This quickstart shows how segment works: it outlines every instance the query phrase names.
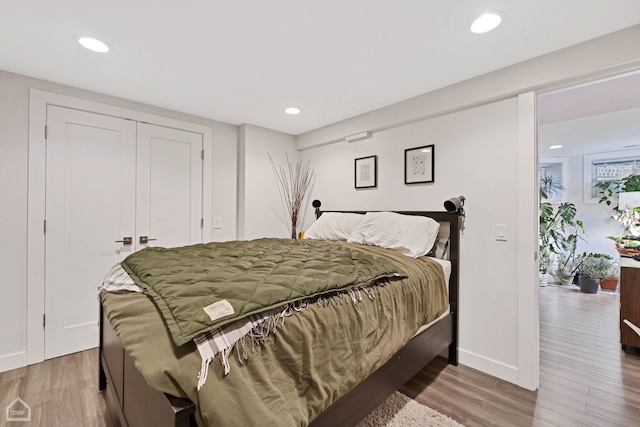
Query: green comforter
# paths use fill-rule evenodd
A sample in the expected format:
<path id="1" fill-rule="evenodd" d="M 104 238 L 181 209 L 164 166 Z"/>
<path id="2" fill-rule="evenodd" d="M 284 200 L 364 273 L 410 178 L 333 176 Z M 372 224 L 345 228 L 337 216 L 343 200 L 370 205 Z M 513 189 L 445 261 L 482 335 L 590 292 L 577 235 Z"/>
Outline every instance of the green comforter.
<path id="1" fill-rule="evenodd" d="M 324 243 L 328 245 L 339 245 L 389 259 L 409 276 L 380 287 L 374 299 L 365 298 L 356 304 L 346 303 L 321 307 L 316 304 L 310 305 L 302 312 L 287 318 L 276 334 L 269 337 L 264 346 L 249 350 L 249 360 L 245 366 L 240 366 L 235 356 L 231 358 L 231 373 L 224 378 L 218 366 L 212 364 L 207 382 L 200 391 L 196 390 L 197 376 L 201 366 L 200 356 L 192 342 L 178 347 L 172 342 L 171 336 L 151 298 L 143 294 L 124 292 L 103 293 L 102 297 L 106 314 L 124 346 L 147 381 L 154 388 L 176 396 L 187 397 L 197 405 L 197 421 L 202 426 L 247 426 L 258 425 L 305 426 L 331 404 L 382 365 L 401 347 L 409 341 L 419 327 L 437 318 L 448 307 L 446 289 L 441 266 L 427 258 L 413 259 L 387 249 L 343 243 Z"/>
<path id="2" fill-rule="evenodd" d="M 379 279 L 405 275 L 391 261 L 348 247 L 315 240 L 259 239 L 251 241 L 215 242 L 168 249 L 159 247 L 146 248 L 127 257 L 121 264 L 134 281 L 151 295 L 163 315 L 176 345 L 181 345 L 206 332 L 245 317 L 307 298 L 331 292 L 369 284 Z"/>

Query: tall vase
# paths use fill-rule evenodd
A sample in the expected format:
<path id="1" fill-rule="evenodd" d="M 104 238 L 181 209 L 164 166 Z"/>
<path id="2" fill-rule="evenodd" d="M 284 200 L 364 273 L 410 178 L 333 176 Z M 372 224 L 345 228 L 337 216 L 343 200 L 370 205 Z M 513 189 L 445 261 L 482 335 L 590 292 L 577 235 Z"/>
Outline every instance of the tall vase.
<path id="1" fill-rule="evenodd" d="M 294 224 L 293 222 L 292 227 L 291 238 L 293 239 L 297 239 L 297 230 L 295 222 Z"/>

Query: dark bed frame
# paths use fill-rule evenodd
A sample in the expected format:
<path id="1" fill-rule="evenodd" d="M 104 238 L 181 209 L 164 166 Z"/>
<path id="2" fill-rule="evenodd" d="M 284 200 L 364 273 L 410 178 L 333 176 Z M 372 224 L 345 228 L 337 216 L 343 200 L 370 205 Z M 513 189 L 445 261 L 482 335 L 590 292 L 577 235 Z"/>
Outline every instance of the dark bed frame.
<path id="1" fill-rule="evenodd" d="M 316 427 L 354 426 L 410 379 L 439 354 L 448 349 L 448 363 L 458 365 L 458 301 L 460 233 L 462 212 L 397 211 L 402 214 L 428 216 L 441 223 L 448 223 L 450 228 L 448 247 L 452 268 L 449 285 L 450 313 L 428 329 L 415 336 L 385 364 L 319 415 L 310 425 Z M 187 399 L 173 397 L 152 388 L 135 367 L 131 358 L 123 348 L 100 304 L 99 390 L 104 390 L 108 412 L 119 419 L 122 426 L 137 427 L 180 427 L 195 426 L 195 405 Z M 319 210 L 320 204 L 317 200 L 314 204 L 317 218 L 324 212 Z"/>

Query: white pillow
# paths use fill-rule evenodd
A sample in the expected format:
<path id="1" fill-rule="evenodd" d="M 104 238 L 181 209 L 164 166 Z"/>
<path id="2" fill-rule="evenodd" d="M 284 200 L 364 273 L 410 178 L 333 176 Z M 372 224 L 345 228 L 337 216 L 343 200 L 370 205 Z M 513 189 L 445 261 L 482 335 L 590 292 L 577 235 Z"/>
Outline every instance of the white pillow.
<path id="1" fill-rule="evenodd" d="M 304 237 L 306 239 L 333 240 L 346 240 L 359 225 L 362 221 L 365 215 L 361 214 L 345 213 L 325 212 L 305 232 Z"/>
<path id="2" fill-rule="evenodd" d="M 348 242 L 355 243 L 373 245 L 388 248 L 406 248 L 405 254 L 414 258 L 427 254 L 433 247 L 438 234 L 440 224 L 431 218 L 422 216 L 404 215 L 391 212 L 368 212 L 359 226 L 348 238 Z"/>

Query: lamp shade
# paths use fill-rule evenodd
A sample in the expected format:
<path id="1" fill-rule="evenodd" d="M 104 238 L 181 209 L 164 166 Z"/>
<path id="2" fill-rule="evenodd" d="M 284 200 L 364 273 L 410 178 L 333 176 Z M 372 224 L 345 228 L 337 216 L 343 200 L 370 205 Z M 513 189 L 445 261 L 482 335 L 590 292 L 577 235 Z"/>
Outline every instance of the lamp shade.
<path id="1" fill-rule="evenodd" d="M 312 205 L 315 209 L 315 216 L 317 220 L 320 216 L 320 213 L 321 201 L 317 199 L 315 200 L 313 200 Z"/>
<path id="2" fill-rule="evenodd" d="M 622 210 L 626 210 L 633 209 L 640 206 L 640 192 L 636 191 L 637 192 L 619 192 L 619 202 L 618 209 Z"/>
<path id="3" fill-rule="evenodd" d="M 449 212 L 456 212 L 460 210 L 464 204 L 465 197 L 463 196 L 460 196 L 452 198 L 444 202 L 444 208 Z"/>

